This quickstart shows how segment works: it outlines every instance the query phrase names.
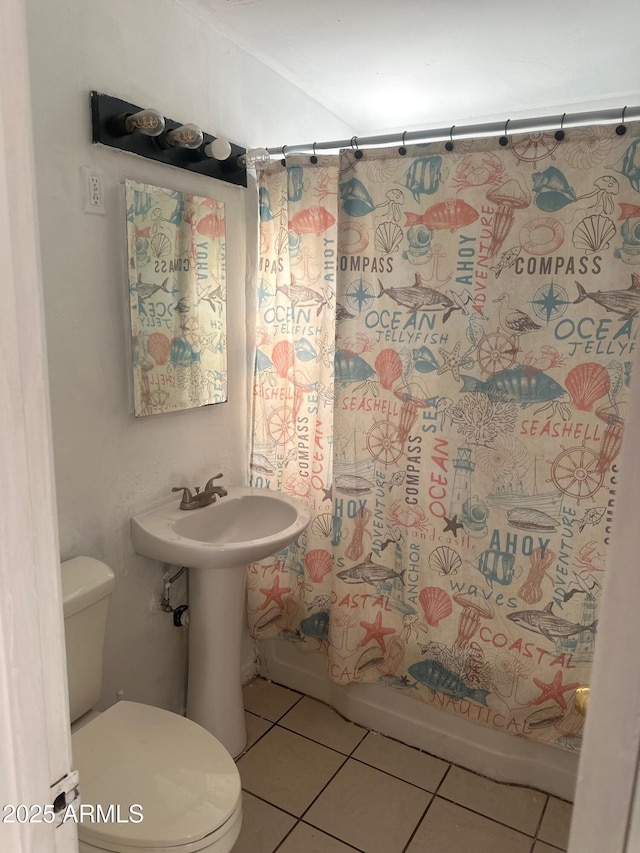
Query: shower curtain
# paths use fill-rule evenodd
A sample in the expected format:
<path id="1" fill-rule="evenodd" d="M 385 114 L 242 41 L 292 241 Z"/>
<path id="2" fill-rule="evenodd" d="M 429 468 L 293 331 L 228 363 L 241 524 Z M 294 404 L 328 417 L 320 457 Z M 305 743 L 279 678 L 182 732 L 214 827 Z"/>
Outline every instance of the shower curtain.
<path id="1" fill-rule="evenodd" d="M 607 566 L 618 459 L 621 450 L 640 296 L 640 128 L 592 127 L 567 131 L 563 140 L 547 132 L 409 148 L 342 152 L 339 158 L 291 158 L 260 173 L 260 261 L 251 471 L 253 484 L 283 490 L 308 501 L 314 517 L 304 536 L 273 559 L 249 567 L 248 617 L 255 638 L 284 637 L 306 650 L 324 650 L 330 677 L 341 684 L 376 683 L 486 726 L 571 749 L 579 749 L 583 719 L 575 711 L 575 688 L 589 682 L 601 592 L 606 572 L 627 569 Z"/>

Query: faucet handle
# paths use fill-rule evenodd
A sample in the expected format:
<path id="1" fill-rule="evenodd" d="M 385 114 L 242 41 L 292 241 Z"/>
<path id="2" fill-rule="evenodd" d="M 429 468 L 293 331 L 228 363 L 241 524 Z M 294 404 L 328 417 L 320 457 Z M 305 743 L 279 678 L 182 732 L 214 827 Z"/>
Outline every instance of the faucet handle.
<path id="1" fill-rule="evenodd" d="M 205 491 L 206 491 L 213 487 L 213 484 L 215 480 L 222 478 L 223 474 L 219 473 L 208 480 L 205 486 Z"/>
<path id="2" fill-rule="evenodd" d="M 171 492 L 175 492 L 182 491 L 183 493 L 180 508 L 184 508 L 188 505 L 193 505 L 197 500 L 192 494 L 190 489 L 186 487 L 173 487 Z"/>

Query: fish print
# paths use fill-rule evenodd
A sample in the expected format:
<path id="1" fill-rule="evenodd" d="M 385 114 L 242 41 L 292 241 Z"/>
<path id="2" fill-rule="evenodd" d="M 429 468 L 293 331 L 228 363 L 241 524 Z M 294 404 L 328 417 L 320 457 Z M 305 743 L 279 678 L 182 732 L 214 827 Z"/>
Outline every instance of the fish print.
<path id="1" fill-rule="evenodd" d="M 566 638 L 587 631 L 596 634 L 597 620 L 588 625 L 573 623 L 552 613 L 553 601 L 549 603 L 543 610 L 528 610 L 509 613 L 506 618 L 523 628 L 532 632 L 540 634 L 552 643 L 561 638 Z"/>
<path id="2" fill-rule="evenodd" d="M 374 563 L 372 559 L 372 551 L 367 556 L 364 561 L 348 569 L 342 571 L 337 574 L 337 577 L 347 583 L 367 583 L 373 585 L 386 581 L 398 578 L 404 583 L 404 578 L 405 570 L 398 572 L 384 565 Z"/>
<path id="3" fill-rule="evenodd" d="M 408 673 L 417 681 L 425 685 L 433 692 L 440 692 L 450 696 L 456 700 L 469 699 L 487 707 L 486 697 L 491 691 L 479 688 L 473 688 L 466 684 L 460 676 L 450 670 L 437 660 L 429 659 L 412 664 L 408 668 Z"/>
<path id="4" fill-rule="evenodd" d="M 276 290 L 285 294 L 290 300 L 294 307 L 312 307 L 317 305 L 317 314 L 320 314 L 322 307 L 329 305 L 329 300 L 327 296 L 316 291 L 306 286 L 297 284 L 292 282 L 289 286 L 277 285 Z"/>
<path id="5" fill-rule="evenodd" d="M 378 279 L 379 289 L 378 298 L 386 294 L 398 304 L 413 312 L 420 310 L 427 311 L 445 311 L 443 322 L 447 320 L 453 311 L 461 310 L 461 306 L 457 304 L 447 295 L 425 285 L 419 273 L 415 273 L 415 283 L 409 287 L 396 287 L 384 288 L 382 282 Z"/>
<path id="6" fill-rule="evenodd" d="M 498 374 L 485 381 L 466 375 L 460 375 L 463 382 L 462 392 L 472 392 L 476 391 L 486 394 L 495 401 L 503 401 L 514 400 L 523 408 L 538 403 L 547 403 L 554 401 L 568 404 L 570 399 L 568 392 L 554 379 L 547 374 L 540 370 L 520 365 Z"/>
<path id="7" fill-rule="evenodd" d="M 584 514 L 582 518 L 575 521 L 577 522 L 579 531 L 582 532 L 586 525 L 595 525 L 599 523 L 606 513 L 606 507 L 594 507 L 587 510 Z"/>
<path id="8" fill-rule="evenodd" d="M 619 314 L 625 319 L 631 319 L 636 317 L 640 308 L 640 275 L 632 272 L 632 283 L 629 288 L 620 290 L 588 292 L 577 280 L 576 283 L 578 290 L 578 297 L 573 304 L 578 304 L 586 299 L 590 299 L 607 310 Z"/>
<path id="9" fill-rule="evenodd" d="M 144 302 L 160 290 L 161 290 L 169 294 L 170 292 L 167 288 L 167 284 L 169 280 L 168 276 L 160 285 L 152 283 L 147 283 L 143 282 L 139 275 L 136 290 L 139 302 Z"/>
<path id="10" fill-rule="evenodd" d="M 404 175 L 404 181 L 403 185 L 411 192 L 416 202 L 419 202 L 421 194 L 431 194 L 436 193 L 440 185 L 442 158 L 438 155 L 434 156 L 426 157 L 416 159 Z"/>
<path id="11" fill-rule="evenodd" d="M 461 199 L 449 199 L 431 206 L 423 214 L 405 213 L 405 226 L 409 227 L 417 225 L 424 225 L 433 230 L 448 230 L 452 232 L 476 221 L 479 217 L 478 211 Z"/>
<path id="12" fill-rule="evenodd" d="M 521 246 L 516 246 L 502 253 L 497 264 L 489 268 L 495 273 L 496 280 L 498 278 L 503 270 L 512 267 L 515 263 L 521 252 Z"/>

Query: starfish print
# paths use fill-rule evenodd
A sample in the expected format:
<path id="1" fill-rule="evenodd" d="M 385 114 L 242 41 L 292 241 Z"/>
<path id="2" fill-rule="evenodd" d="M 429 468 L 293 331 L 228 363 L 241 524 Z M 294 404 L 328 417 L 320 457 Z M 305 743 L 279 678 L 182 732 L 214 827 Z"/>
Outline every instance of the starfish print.
<path id="1" fill-rule="evenodd" d="M 459 354 L 461 346 L 461 342 L 457 341 L 452 351 L 448 351 L 443 348 L 438 348 L 442 361 L 441 365 L 438 369 L 437 374 L 438 375 L 451 371 L 456 382 L 460 382 L 460 368 L 463 367 L 469 369 L 473 366 L 473 362 L 468 355 L 468 351 L 461 356 Z"/>
<path id="2" fill-rule="evenodd" d="M 537 687 L 541 690 L 541 695 L 531 704 L 539 705 L 550 699 L 557 702 L 563 710 L 567 708 L 567 704 L 564 698 L 564 693 L 568 691 L 573 690 L 580 686 L 579 683 L 562 684 L 562 672 L 558 671 L 555 675 L 551 683 L 546 683 L 534 678 L 533 680 Z"/>
<path id="3" fill-rule="evenodd" d="M 386 653 L 386 646 L 384 638 L 385 634 L 391 634 L 395 633 L 395 629 L 387 629 L 382 626 L 382 613 L 378 612 L 373 623 L 360 622 L 360 626 L 366 630 L 366 637 L 359 643 L 359 647 L 366 645 L 372 639 L 376 641 L 384 653 Z"/>
<path id="4" fill-rule="evenodd" d="M 292 592 L 290 587 L 280 587 L 280 577 L 277 575 L 271 588 L 260 588 L 260 592 L 266 596 L 265 600 L 259 608 L 261 610 L 265 609 L 270 602 L 275 602 L 278 606 L 284 608 L 283 599 L 284 594 Z"/>
<path id="5" fill-rule="evenodd" d="M 446 524 L 442 532 L 452 532 L 455 538 L 457 539 L 457 533 L 459 529 L 463 529 L 464 525 L 457 520 L 457 515 L 454 515 L 451 519 L 445 516 L 444 517 Z"/>

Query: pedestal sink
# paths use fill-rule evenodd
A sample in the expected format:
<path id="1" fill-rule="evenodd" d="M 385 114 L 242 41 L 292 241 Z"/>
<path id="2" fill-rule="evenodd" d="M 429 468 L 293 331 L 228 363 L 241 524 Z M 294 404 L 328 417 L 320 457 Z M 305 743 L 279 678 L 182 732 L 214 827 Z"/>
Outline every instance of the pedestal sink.
<path id="1" fill-rule="evenodd" d="M 189 655 L 187 716 L 214 734 L 234 757 L 243 751 L 246 741 L 241 684 L 241 643 L 245 604 L 246 565 L 271 556 L 297 538 L 311 521 L 309 511 L 303 503 L 285 494 L 265 489 L 228 487 L 228 495 L 205 507 L 192 510 L 179 510 L 179 498 L 131 519 L 132 542 L 136 552 L 159 561 L 189 567 Z"/>

